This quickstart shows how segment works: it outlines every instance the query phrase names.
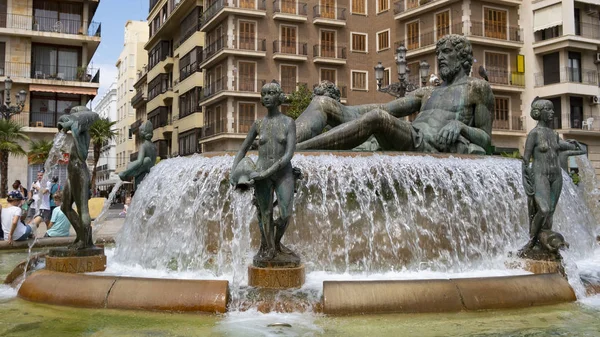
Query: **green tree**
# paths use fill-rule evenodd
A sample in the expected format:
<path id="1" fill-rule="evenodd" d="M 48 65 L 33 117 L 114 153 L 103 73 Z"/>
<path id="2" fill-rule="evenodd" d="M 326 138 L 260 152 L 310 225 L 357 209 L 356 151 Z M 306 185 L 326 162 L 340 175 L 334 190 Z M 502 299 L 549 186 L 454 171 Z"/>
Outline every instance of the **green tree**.
<path id="1" fill-rule="evenodd" d="M 93 192 L 95 188 L 97 169 L 97 165 L 100 158 L 101 151 L 103 146 L 113 140 L 117 134 L 113 128 L 117 121 L 111 121 L 107 118 L 100 118 L 94 122 L 90 128 L 91 141 L 93 148 L 93 169 L 91 181 L 91 187 Z"/>
<path id="2" fill-rule="evenodd" d="M 306 84 L 301 84 L 296 91 L 292 92 L 288 97 L 288 101 L 290 105 L 289 109 L 287 110 L 286 114 L 292 118 L 295 119 L 307 108 L 310 103 L 312 99 L 312 92 L 308 88 Z"/>
<path id="3" fill-rule="evenodd" d="M 0 184 L 0 197 L 4 198 L 7 196 L 8 188 L 8 163 L 9 155 L 18 156 L 27 155 L 26 151 L 19 145 L 19 141 L 26 141 L 30 139 L 27 136 L 23 131 L 23 127 L 18 123 L 12 120 L 0 119 L 0 177 L 1 175 Z"/>
<path id="4" fill-rule="evenodd" d="M 41 139 L 43 140 L 30 141 L 30 149 L 28 153 L 28 158 L 29 164 L 45 164 L 46 161 L 53 146 L 53 142 L 50 140 L 45 140 Z"/>

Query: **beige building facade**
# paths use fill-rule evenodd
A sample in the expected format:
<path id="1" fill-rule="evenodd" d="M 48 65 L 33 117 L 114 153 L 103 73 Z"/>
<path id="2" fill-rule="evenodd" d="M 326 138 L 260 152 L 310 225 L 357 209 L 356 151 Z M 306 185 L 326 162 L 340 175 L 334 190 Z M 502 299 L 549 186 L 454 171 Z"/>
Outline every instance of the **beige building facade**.
<path id="1" fill-rule="evenodd" d="M 137 79 L 137 68 L 146 64 L 148 59 L 144 46 L 148 39 L 148 26 L 146 21 L 127 21 L 125 25 L 124 36 L 124 45 L 116 65 L 118 71 L 116 84 L 117 100 L 117 123 L 115 126 L 118 133 L 116 139 L 116 155 L 117 157 L 115 173 L 121 173 L 126 167 L 130 160 L 131 154 L 135 152 L 135 136 L 130 128 L 135 121 L 135 112 L 131 101 L 135 94 L 134 85 Z"/>
<path id="2" fill-rule="evenodd" d="M 202 110 L 198 103 L 202 95 L 203 79 L 199 64 L 204 42 L 203 34 L 199 32 L 199 22 L 202 11 L 202 0 L 151 0 L 148 21 L 149 39 L 145 46 L 148 56 L 148 61 L 146 65 L 138 69 L 134 96 L 131 101 L 136 111 L 136 119 L 130 128 L 137 133 L 140 125 L 146 120 L 151 120 L 154 129 L 152 141 L 156 145 L 158 154 L 162 159 L 174 156 L 185 156 L 200 152 L 198 143 L 203 124 Z M 136 143 L 136 151 L 132 154 L 131 159 L 136 159 L 138 145 L 144 140 L 138 139 Z"/>
<path id="3" fill-rule="evenodd" d="M 56 122 L 64 114 L 69 113 L 71 108 L 80 105 L 85 105 L 98 93 L 100 72 L 89 64 L 100 43 L 101 23 L 92 21 L 100 0 L 58 1 L 26 0 L 0 0 L 0 82 L 4 82 L 8 76 L 14 82 L 11 93 L 12 104 L 16 103 L 13 95 L 23 88 L 28 93 L 23 112 L 11 118 L 23 126 L 26 134 L 33 140 L 45 139 L 50 141 L 57 132 Z M 8 183 L 18 179 L 29 185 L 40 167 L 28 165 L 27 157 L 11 157 L 9 159 Z M 29 143 L 23 143 L 24 150 L 29 150 Z"/>

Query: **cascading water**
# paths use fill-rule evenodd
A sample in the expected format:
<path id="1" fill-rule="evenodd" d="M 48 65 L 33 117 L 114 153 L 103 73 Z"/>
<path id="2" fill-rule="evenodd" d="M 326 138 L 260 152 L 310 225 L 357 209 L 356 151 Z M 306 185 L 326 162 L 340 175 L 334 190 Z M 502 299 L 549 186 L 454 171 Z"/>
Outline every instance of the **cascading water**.
<path id="1" fill-rule="evenodd" d="M 353 157 L 327 155 L 309 156 L 297 154 L 292 163 L 303 170 L 304 176 L 296 193 L 293 219 L 283 241 L 301 256 L 309 271 L 370 274 L 401 270 L 416 272 L 423 270 L 447 272 L 462 272 L 502 268 L 508 252 L 518 250 L 527 240 L 526 200 L 521 183 L 521 161 L 492 157 L 467 159 L 377 154 Z M 195 156 L 190 158 L 175 158 L 160 162 L 139 187 L 117 241 L 114 258 L 117 263 L 155 269 L 167 269 L 189 272 L 209 272 L 218 277 L 233 275 L 232 289 L 246 283 L 246 269 L 259 242 L 255 211 L 250 193 L 233 192 L 228 181 L 228 174 L 233 160 L 232 156 L 207 157 Z M 569 257 L 577 260 L 591 256 L 595 247 L 596 222 L 581 199 L 580 193 L 565 173 L 565 182 L 555 218 L 555 230 L 563 234 L 571 246 Z"/>

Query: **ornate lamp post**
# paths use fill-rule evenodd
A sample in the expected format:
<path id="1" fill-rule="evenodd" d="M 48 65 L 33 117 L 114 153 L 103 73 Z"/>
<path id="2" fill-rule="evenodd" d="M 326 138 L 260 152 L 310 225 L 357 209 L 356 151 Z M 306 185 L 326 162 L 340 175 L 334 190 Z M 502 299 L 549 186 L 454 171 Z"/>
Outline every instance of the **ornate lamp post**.
<path id="1" fill-rule="evenodd" d="M 27 94 L 25 90 L 20 90 L 16 96 L 17 105 L 11 107 L 10 91 L 11 93 L 12 85 L 13 81 L 9 77 L 5 80 L 4 97 L 4 101 L 0 106 L 0 113 L 2 114 L 2 118 L 6 120 L 10 119 L 11 116 L 19 113 L 23 110 L 25 103 Z"/>
<path id="2" fill-rule="evenodd" d="M 394 83 L 382 88 L 382 82 L 384 75 L 384 68 L 380 61 L 375 68 L 375 76 L 376 78 L 378 91 L 387 93 L 397 98 L 405 96 L 406 92 L 410 92 L 416 90 L 418 87 L 408 81 L 408 77 L 409 71 L 407 67 L 406 57 L 407 49 L 402 43 L 396 50 L 396 61 L 398 76 L 398 82 Z M 426 85 L 426 81 L 429 71 L 429 64 L 423 60 L 420 64 L 420 74 L 423 85 Z"/>

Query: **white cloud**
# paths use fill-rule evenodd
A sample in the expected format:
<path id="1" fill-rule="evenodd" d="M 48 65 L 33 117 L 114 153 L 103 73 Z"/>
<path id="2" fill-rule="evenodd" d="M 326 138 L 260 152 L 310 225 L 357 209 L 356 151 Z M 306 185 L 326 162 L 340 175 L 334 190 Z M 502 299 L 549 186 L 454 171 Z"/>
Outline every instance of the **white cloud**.
<path id="1" fill-rule="evenodd" d="M 96 96 L 92 102 L 92 107 L 95 107 L 100 101 L 104 95 L 108 90 L 111 84 L 116 81 L 118 70 L 114 64 L 95 64 L 94 67 L 100 69 L 100 86 L 98 91 L 98 95 Z"/>

